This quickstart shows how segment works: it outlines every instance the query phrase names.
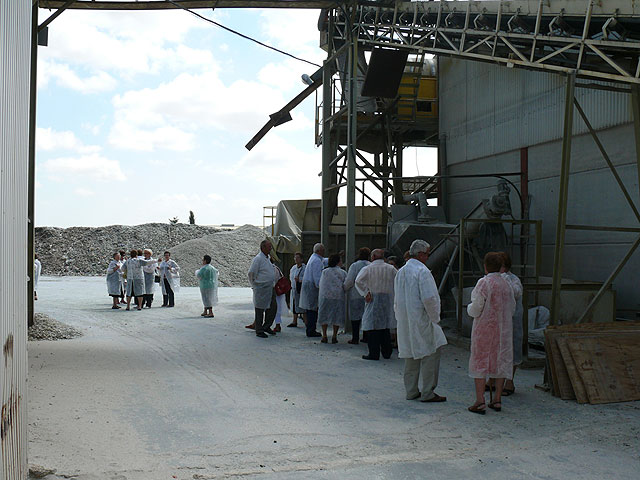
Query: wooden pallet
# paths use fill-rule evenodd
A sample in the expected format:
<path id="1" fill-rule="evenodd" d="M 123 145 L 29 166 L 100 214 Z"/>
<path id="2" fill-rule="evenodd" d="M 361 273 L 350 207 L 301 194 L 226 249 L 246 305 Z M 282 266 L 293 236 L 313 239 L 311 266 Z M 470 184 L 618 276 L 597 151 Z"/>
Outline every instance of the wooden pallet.
<path id="1" fill-rule="evenodd" d="M 580 403 L 590 403 L 594 404 L 635 400 L 640 400 L 640 323 L 630 322 L 611 322 L 613 323 L 568 325 L 551 327 L 545 330 L 545 343 L 553 393 L 554 395 L 566 400 L 576 399 Z"/>

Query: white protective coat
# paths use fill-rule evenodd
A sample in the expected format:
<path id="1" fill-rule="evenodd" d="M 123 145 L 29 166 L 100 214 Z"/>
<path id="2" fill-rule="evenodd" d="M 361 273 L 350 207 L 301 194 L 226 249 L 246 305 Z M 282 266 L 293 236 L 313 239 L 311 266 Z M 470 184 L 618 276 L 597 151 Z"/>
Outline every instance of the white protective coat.
<path id="1" fill-rule="evenodd" d="M 522 304 L 523 287 L 521 281 L 516 275 L 509 271 L 510 272 L 504 272 L 502 275 L 508 282 L 513 290 L 516 306 L 512 319 L 513 356 L 513 365 L 519 365 L 522 363 L 523 331 L 523 302 Z"/>
<path id="2" fill-rule="evenodd" d="M 154 281 L 156 273 L 157 267 L 157 263 L 143 266 L 145 285 L 146 294 L 151 296 L 154 292 L 155 288 L 155 281 Z"/>
<path id="3" fill-rule="evenodd" d="M 172 289 L 174 294 L 178 292 L 180 288 L 180 276 L 179 274 L 180 268 L 177 263 L 170 258 L 168 262 L 164 260 L 158 265 L 158 267 L 160 278 L 160 284 L 163 295 L 168 295 L 164 283 L 164 279 L 166 278 Z"/>
<path id="4" fill-rule="evenodd" d="M 122 293 L 122 282 L 123 284 L 121 266 L 122 268 L 123 262 L 121 261 L 111 260 L 111 261 L 107 269 L 107 275 L 106 279 L 107 283 L 108 295 L 113 296 L 117 296 L 119 297 Z"/>
<path id="5" fill-rule="evenodd" d="M 195 274 L 199 281 L 199 287 L 204 308 L 210 308 L 218 304 L 218 281 L 219 273 L 217 269 L 210 264 L 206 264 L 196 271 Z"/>
<path id="6" fill-rule="evenodd" d="M 344 288 L 348 293 L 348 297 L 349 317 L 350 321 L 361 321 L 365 310 L 365 303 L 364 296 L 360 294 L 355 286 L 355 280 L 361 270 L 370 264 L 370 262 L 366 260 L 359 260 L 350 265 L 344 284 Z"/>
<path id="7" fill-rule="evenodd" d="M 248 274 L 248 278 L 253 290 L 253 300 L 254 308 L 266 310 L 270 307 L 274 287 L 278 277 L 277 271 L 275 267 L 271 262 L 268 256 L 261 252 L 253 258 Z"/>
<path id="8" fill-rule="evenodd" d="M 317 253 L 314 253 L 309 260 L 305 269 L 300 297 L 300 308 L 307 310 L 318 310 L 318 300 L 320 280 L 324 266 L 325 259 Z"/>
<path id="9" fill-rule="evenodd" d="M 345 316 L 345 293 L 343 287 L 346 276 L 346 272 L 337 266 L 324 269 L 319 283 L 318 318 L 318 324 L 323 325 L 333 325 L 344 326 Z"/>
<path id="10" fill-rule="evenodd" d="M 296 279 L 300 282 L 304 281 L 303 280 L 306 266 L 303 262 L 300 267 L 294 264 L 291 269 L 289 278 L 291 282 L 292 287 L 291 294 L 293 302 L 292 303 L 292 313 L 299 313 L 304 310 L 299 306 L 300 298 L 300 294 L 296 288 Z"/>
<path id="11" fill-rule="evenodd" d="M 158 262 L 154 259 L 147 260 L 140 258 L 130 258 L 124 262 L 122 269 L 123 273 L 126 273 L 127 277 L 127 296 L 131 296 L 134 292 L 138 295 L 142 295 L 146 294 L 143 267 L 149 265 L 154 265 Z"/>
<path id="12" fill-rule="evenodd" d="M 41 273 L 41 269 L 42 269 L 41 263 L 38 259 L 34 259 L 34 291 L 37 291 L 38 284 Z"/>
<path id="13" fill-rule="evenodd" d="M 471 302 L 467 308 L 467 313 L 474 318 L 471 337 L 471 353 L 469 361 L 469 376 L 473 378 L 502 378 L 511 379 L 513 371 L 513 353 L 512 318 L 515 311 L 515 300 L 512 288 L 508 282 L 498 271 L 486 275 L 478 281 L 471 295 Z"/>
<path id="14" fill-rule="evenodd" d="M 447 344 L 447 340 L 439 324 L 440 320 L 440 297 L 433 277 L 429 269 L 422 263 L 415 259 L 410 259 L 397 273 L 394 284 L 394 307 L 397 324 L 397 334 L 399 358 L 407 358 L 420 359 L 434 354 L 439 347 Z"/>
<path id="15" fill-rule="evenodd" d="M 370 293 L 373 299 L 366 304 L 364 313 L 362 319 L 362 330 L 365 331 L 396 328 L 396 321 L 394 311 L 394 281 L 398 271 L 392 265 L 388 264 L 382 259 L 377 259 L 360 271 L 356 278 L 355 287 L 363 297 Z"/>

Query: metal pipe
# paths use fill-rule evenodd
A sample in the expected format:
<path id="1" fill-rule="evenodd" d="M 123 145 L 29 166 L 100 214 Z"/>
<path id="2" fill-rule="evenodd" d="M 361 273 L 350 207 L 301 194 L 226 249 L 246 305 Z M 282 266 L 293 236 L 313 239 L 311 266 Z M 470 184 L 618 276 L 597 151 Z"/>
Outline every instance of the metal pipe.
<path id="1" fill-rule="evenodd" d="M 559 311 L 560 297 L 562 285 L 562 266 L 564 250 L 566 222 L 568 206 L 568 192 L 570 169 L 573 125 L 575 86 L 575 73 L 567 77 L 564 119 L 564 126 L 560 178 L 560 184 L 558 204 L 558 215 L 556 231 L 556 239 L 554 257 L 554 265 L 552 281 L 552 289 L 550 309 L 551 316 L 550 321 L 551 325 L 559 325 Z"/>
<path id="2" fill-rule="evenodd" d="M 323 75 L 323 102 L 322 111 L 323 119 L 322 142 L 322 181 L 321 204 L 321 243 L 328 246 L 330 226 L 333 212 L 330 207 L 330 194 L 327 189 L 331 186 L 331 169 L 330 165 L 333 155 L 331 144 L 330 126 L 331 106 L 332 99 L 331 88 L 331 68 L 330 70 L 328 60 L 324 62 Z M 329 37 L 328 48 L 330 52 L 332 41 Z M 329 36 L 331 33 L 331 29 L 329 29 Z"/>
<path id="3" fill-rule="evenodd" d="M 347 144 L 347 187 L 346 238 L 345 259 L 347 268 L 355 257 L 355 190 L 357 141 L 357 93 L 358 45 L 355 28 L 351 23 L 349 39 L 350 44 L 349 53 L 348 83 L 349 87 L 348 107 Z M 353 8 L 355 13 L 355 2 Z"/>

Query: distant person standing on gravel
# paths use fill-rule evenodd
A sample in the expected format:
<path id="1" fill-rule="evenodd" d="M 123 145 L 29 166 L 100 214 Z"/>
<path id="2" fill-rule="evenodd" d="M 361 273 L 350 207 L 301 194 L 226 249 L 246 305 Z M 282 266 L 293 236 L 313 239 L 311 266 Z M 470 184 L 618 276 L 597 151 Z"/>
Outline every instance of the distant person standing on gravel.
<path id="1" fill-rule="evenodd" d="M 145 283 L 145 293 L 143 299 L 143 307 L 151 308 L 153 300 L 155 285 L 155 278 L 157 274 L 157 263 L 147 265 L 143 266 L 144 277 Z M 153 252 L 149 249 L 143 249 L 143 258 L 146 260 L 151 260 Z"/>
<path id="2" fill-rule="evenodd" d="M 126 276 L 125 274 L 121 274 L 120 276 L 122 288 L 122 294 L 120 298 L 120 302 L 121 304 L 125 304 L 126 303 L 125 298 L 125 293 L 127 289 L 127 283 Z M 126 260 L 126 253 L 123 249 L 119 251 L 120 259 L 120 260 L 123 265 Z"/>
<path id="3" fill-rule="evenodd" d="M 274 289 L 277 279 L 277 273 L 276 269 L 269 259 L 269 254 L 272 248 L 271 243 L 267 240 L 263 240 L 260 244 L 260 252 L 253 258 L 248 274 L 248 278 L 253 290 L 253 301 L 255 312 L 255 316 L 254 327 L 256 332 L 256 336 L 262 338 L 267 338 L 266 332 L 274 336 L 277 333 L 271 329 L 277 310 L 276 294 Z"/>
<path id="4" fill-rule="evenodd" d="M 306 266 L 303 262 L 303 258 L 302 253 L 296 252 L 294 256 L 296 262 L 292 267 L 290 271 L 290 280 L 292 285 L 291 296 L 291 308 L 293 315 L 293 322 L 287 326 L 290 327 L 297 327 L 298 316 L 302 317 L 304 323 L 306 326 L 306 313 L 299 305 L 301 289 L 302 289 L 302 281 L 304 277 L 304 273 Z"/>
<path id="5" fill-rule="evenodd" d="M 152 259 L 146 260 L 137 256 L 137 250 L 132 250 L 130 253 L 130 258 L 126 261 L 122 267 L 122 271 L 127 274 L 127 306 L 126 310 L 130 310 L 130 303 L 132 298 L 136 298 L 137 310 L 142 310 L 142 303 L 146 292 L 145 285 L 145 278 L 143 268 L 145 266 L 156 264 L 156 260 Z"/>
<path id="6" fill-rule="evenodd" d="M 120 309 L 119 302 L 119 298 L 124 295 L 122 280 L 122 269 L 121 271 L 122 263 L 120 255 L 117 251 L 116 253 L 114 253 L 107 269 L 107 277 L 106 279 L 107 283 L 108 295 L 112 297 L 113 303 L 112 309 Z"/>
<path id="7" fill-rule="evenodd" d="M 34 300 L 38 300 L 37 291 L 38 283 L 42 268 L 41 263 L 39 259 L 37 253 L 33 256 L 35 257 L 34 262 L 34 280 L 33 284 L 34 290 Z"/>
<path id="8" fill-rule="evenodd" d="M 179 289 L 179 272 L 180 268 L 176 262 L 170 258 L 170 251 L 164 251 L 164 259 L 159 259 L 160 285 L 161 283 L 163 298 L 163 302 L 162 307 L 175 307 L 175 294 Z"/>
<path id="9" fill-rule="evenodd" d="M 199 282 L 199 286 L 203 303 L 204 311 L 200 316 L 214 318 L 213 306 L 218 304 L 218 270 L 211 265 L 211 256 L 205 254 L 202 262 L 203 266 L 195 272 Z"/>

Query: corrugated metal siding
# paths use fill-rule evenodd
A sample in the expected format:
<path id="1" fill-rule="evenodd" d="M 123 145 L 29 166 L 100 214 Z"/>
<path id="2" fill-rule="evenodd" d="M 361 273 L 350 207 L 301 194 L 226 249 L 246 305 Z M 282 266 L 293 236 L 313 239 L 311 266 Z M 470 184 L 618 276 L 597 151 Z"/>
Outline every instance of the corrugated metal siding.
<path id="1" fill-rule="evenodd" d="M 0 340 L 2 347 L 2 354 L 0 370 L 0 398 L 2 405 L 0 424 L 1 450 L 0 479 L 27 479 L 27 401 L 26 397 L 27 361 L 26 325 L 27 321 L 26 263 L 27 249 L 27 191 L 29 83 L 31 4 L 29 0 L 2 0 L 0 4 Z"/>
<path id="2" fill-rule="evenodd" d="M 445 58 L 440 59 L 440 134 L 446 136 L 448 164 L 453 164 L 551 141 L 561 139 L 565 90 L 565 79 L 559 75 L 508 68 L 484 63 Z M 577 97 L 596 130 L 631 122 L 630 95 L 603 91 L 577 89 Z M 574 127 L 574 134 L 587 133 L 586 125 L 577 117 Z"/>

